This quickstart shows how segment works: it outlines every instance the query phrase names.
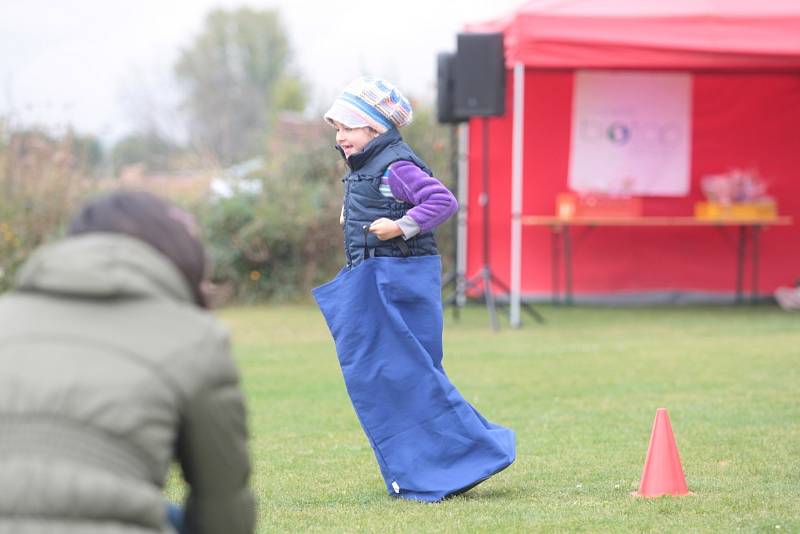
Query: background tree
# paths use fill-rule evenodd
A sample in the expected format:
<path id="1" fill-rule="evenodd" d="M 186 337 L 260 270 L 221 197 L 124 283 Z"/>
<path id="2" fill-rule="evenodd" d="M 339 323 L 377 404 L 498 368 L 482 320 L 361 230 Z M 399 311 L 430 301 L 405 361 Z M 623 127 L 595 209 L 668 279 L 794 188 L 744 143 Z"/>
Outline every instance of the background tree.
<path id="1" fill-rule="evenodd" d="M 306 92 L 304 84 L 290 69 L 291 54 L 287 36 L 276 11 L 241 8 L 235 11 L 215 10 L 207 16 L 204 29 L 191 46 L 182 52 L 175 66 L 175 72 L 186 93 L 183 105 L 189 116 L 189 134 L 193 142 L 215 154 L 223 166 L 261 153 L 268 125 L 276 112 L 282 109 L 301 110 L 306 106 Z"/>
<path id="2" fill-rule="evenodd" d="M 73 165 L 78 168 L 82 169 L 87 175 L 95 177 L 103 171 L 104 171 L 105 155 L 101 141 L 97 136 L 89 134 L 80 134 L 70 131 L 67 137 L 70 142 L 71 152 L 76 160 Z"/>
<path id="3" fill-rule="evenodd" d="M 112 167 L 115 175 L 119 173 L 121 169 L 129 165 L 144 164 L 147 170 L 165 170 L 171 167 L 170 161 L 180 150 L 178 146 L 155 131 L 150 131 L 141 133 L 132 133 L 119 140 L 113 147 L 110 154 Z"/>

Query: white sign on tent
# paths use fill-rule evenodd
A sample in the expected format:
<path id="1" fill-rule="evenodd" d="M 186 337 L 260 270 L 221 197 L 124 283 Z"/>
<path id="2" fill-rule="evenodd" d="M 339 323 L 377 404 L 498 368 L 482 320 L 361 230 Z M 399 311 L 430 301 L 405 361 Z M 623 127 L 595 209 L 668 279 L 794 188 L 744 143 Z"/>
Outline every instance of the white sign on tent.
<path id="1" fill-rule="evenodd" d="M 687 73 L 668 73 L 609 71 L 579 71 L 575 74 L 569 177 L 568 186 L 575 191 L 618 195 L 683 196 L 688 194 L 690 181 L 691 139 L 691 76 Z"/>

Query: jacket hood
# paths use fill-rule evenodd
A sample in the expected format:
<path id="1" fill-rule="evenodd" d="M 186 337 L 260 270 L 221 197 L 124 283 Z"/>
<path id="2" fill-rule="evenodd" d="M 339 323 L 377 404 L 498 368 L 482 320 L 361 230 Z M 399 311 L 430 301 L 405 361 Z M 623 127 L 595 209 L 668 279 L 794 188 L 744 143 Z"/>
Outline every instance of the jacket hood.
<path id="1" fill-rule="evenodd" d="M 194 303 L 188 283 L 174 264 L 157 250 L 140 240 L 120 234 L 102 233 L 91 233 L 71 237 L 39 248 L 22 267 L 17 276 L 15 286 L 18 290 L 51 293 L 80 297 L 99 298 L 144 297 L 158 297 Z"/>

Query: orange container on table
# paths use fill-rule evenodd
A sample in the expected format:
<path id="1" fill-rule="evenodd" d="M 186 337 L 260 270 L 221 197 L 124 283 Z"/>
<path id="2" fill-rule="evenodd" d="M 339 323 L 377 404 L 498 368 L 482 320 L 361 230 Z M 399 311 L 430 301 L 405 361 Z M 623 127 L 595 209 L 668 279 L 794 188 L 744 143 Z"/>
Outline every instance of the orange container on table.
<path id="1" fill-rule="evenodd" d="M 759 201 L 724 203 L 707 201 L 695 203 L 694 213 L 696 218 L 705 220 L 722 219 L 771 219 L 777 217 L 777 210 L 775 201 L 772 199 L 764 199 Z"/>
<path id="2" fill-rule="evenodd" d="M 593 194 L 579 195 L 572 193 L 558 193 L 556 200 L 556 213 L 558 217 L 565 218 L 596 217 L 637 217 L 642 215 L 641 199 L 637 197 L 604 195 L 600 194 Z"/>

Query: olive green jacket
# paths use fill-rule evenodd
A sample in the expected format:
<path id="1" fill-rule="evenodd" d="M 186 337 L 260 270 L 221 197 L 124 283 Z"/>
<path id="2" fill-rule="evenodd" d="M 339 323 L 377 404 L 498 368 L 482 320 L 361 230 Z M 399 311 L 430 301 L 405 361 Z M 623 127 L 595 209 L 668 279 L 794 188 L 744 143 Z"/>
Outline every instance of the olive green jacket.
<path id="1" fill-rule="evenodd" d="M 170 260 L 139 240 L 115 234 L 87 234 L 51 244 L 37 251 L 20 270 L 14 290 L 0 296 L 0 533 L 135 533 L 172 532 L 166 520 L 163 486 L 172 461 L 176 458 L 190 487 L 185 506 L 189 532 L 231 534 L 253 532 L 254 502 L 249 486 L 249 462 L 245 411 L 236 369 L 229 353 L 227 333 L 209 313 L 194 305 L 188 285 Z"/>

